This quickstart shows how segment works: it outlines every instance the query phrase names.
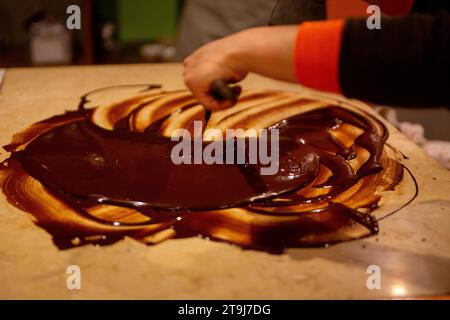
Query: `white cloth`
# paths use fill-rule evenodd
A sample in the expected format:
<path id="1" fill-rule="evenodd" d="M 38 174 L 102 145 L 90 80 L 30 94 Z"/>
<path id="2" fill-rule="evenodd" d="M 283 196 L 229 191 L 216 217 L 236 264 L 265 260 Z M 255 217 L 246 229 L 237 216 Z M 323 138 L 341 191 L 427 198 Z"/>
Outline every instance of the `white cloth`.
<path id="1" fill-rule="evenodd" d="M 450 169 L 450 142 L 441 140 L 427 140 L 425 136 L 425 129 L 423 125 L 418 123 L 402 122 L 398 122 L 396 110 L 389 107 L 379 106 L 374 109 L 387 120 L 397 127 L 403 134 L 423 149 L 426 153 L 448 169 Z"/>

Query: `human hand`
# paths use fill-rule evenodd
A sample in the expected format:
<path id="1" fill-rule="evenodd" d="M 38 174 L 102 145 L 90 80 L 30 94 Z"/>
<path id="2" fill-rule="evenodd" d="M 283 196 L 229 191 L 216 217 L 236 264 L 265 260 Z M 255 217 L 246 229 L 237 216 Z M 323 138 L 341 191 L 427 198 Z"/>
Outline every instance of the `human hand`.
<path id="1" fill-rule="evenodd" d="M 212 94 L 211 89 L 213 82 L 217 80 L 223 80 L 228 83 L 234 83 L 243 80 L 248 72 L 242 62 L 245 45 L 243 43 L 245 36 L 244 31 L 236 34 L 217 40 L 207 44 L 196 51 L 184 60 L 185 67 L 183 76 L 185 83 L 199 103 L 211 110 L 218 110 L 231 107 L 235 101 L 225 100 L 219 100 Z"/>
<path id="2" fill-rule="evenodd" d="M 295 39 L 297 34 L 298 26 L 274 26 L 272 27 L 261 27 L 248 29 L 209 43 L 195 51 L 192 55 L 186 58 L 184 62 L 184 81 L 200 104 L 211 110 L 218 110 L 231 107 L 234 102 L 227 100 L 217 101 L 211 92 L 212 83 L 216 80 L 223 80 L 229 83 L 233 83 L 243 80 L 250 71 L 267 77 L 284 81 L 296 82 L 293 56 Z"/>

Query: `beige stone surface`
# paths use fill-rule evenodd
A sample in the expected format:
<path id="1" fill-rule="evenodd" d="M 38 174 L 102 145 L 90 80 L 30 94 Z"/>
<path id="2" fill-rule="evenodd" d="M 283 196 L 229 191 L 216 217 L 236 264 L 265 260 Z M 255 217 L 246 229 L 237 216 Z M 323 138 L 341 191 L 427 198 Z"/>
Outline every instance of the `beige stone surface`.
<path id="1" fill-rule="evenodd" d="M 438 164 L 393 128 L 388 142 L 410 158 L 403 162 L 413 173 L 419 185 L 419 195 L 412 204 L 380 222 L 380 233 L 373 237 L 339 244 L 326 248 L 292 249 L 281 255 L 245 250 L 232 245 L 209 241 L 198 238 L 170 240 L 155 246 L 147 246 L 129 238 L 105 247 L 87 246 L 60 251 L 53 244 L 50 235 L 34 224 L 32 216 L 13 207 L 0 194 L 0 298 L 89 299 L 93 298 L 198 299 L 234 298 L 265 299 L 285 298 L 290 299 L 317 298 L 372 298 L 438 295 L 450 292 L 450 173 Z M 125 65 L 111 66 L 22 69 L 8 69 L 0 93 L 0 145 L 7 145 L 12 135 L 34 122 L 66 110 L 75 109 L 81 95 L 94 89 L 111 85 L 141 83 L 162 83 L 167 90 L 183 88 L 181 65 Z M 304 88 L 251 75 L 243 84 L 245 88 L 267 88 L 304 92 Z M 405 182 L 387 197 L 386 203 L 381 209 L 387 212 L 410 196 L 414 190 L 411 178 L 405 173 Z M 81 269 L 81 290 L 67 290 L 66 285 L 66 270 L 69 265 L 78 265 Z M 368 265 L 378 265 L 381 269 L 381 290 L 369 290 L 366 286 Z M 3 160 L 8 154 L 2 150 L 0 156 Z"/>

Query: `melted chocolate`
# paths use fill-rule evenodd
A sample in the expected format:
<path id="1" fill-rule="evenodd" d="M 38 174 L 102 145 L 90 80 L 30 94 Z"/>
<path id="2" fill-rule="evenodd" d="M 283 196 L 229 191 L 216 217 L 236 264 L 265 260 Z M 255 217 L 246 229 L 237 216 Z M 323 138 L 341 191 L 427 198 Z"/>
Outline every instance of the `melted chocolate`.
<path id="1" fill-rule="evenodd" d="M 346 230 L 360 224 L 369 234 L 378 233 L 377 220 L 368 212 L 376 208 L 379 196 L 365 203 L 365 213 L 338 200 L 342 194 L 358 187 L 357 192 L 364 192 L 364 178 L 382 173 L 383 147 L 388 136 L 387 128 L 369 115 L 335 106 L 324 107 L 292 116 L 272 124 L 268 129 L 278 129 L 280 133 L 280 169 L 276 175 L 260 175 L 260 165 L 206 164 L 173 164 L 170 155 L 175 143 L 161 133 L 173 112 L 191 108 L 196 105 L 190 96 L 174 99 L 171 106 L 180 105 L 174 111 L 151 122 L 144 131 L 137 132 L 131 124 L 136 113 L 161 99 L 155 94 L 135 108 L 129 107 L 136 101 L 129 99 L 116 105 L 109 113 L 110 119 L 114 119 L 112 128 L 108 130 L 98 126 L 92 116 L 94 110 L 85 110 L 84 104 L 89 100 L 84 96 L 79 111 L 55 117 L 37 124 L 41 129 L 28 132 L 22 140 L 7 147 L 13 153 L 7 167 L 16 174 L 22 170 L 42 184 L 53 196 L 69 206 L 85 219 L 115 227 L 105 229 L 67 223 L 55 216 L 52 221 L 28 199 L 22 200 L 20 207 L 36 215 L 39 223 L 53 234 L 60 247 L 74 246 L 73 238 L 78 238 L 82 242 L 110 243 L 127 234 L 138 239 L 171 228 L 171 237 L 188 237 L 198 235 L 231 242 L 246 247 L 268 250 L 278 250 L 285 247 L 323 244 L 351 239 Z M 116 219 L 103 219 L 90 212 L 92 208 L 104 204 L 136 210 L 141 217 L 139 222 Z M 331 133 L 342 129 L 343 123 L 362 131 L 353 141 L 343 141 Z M 369 156 L 356 171 L 350 162 L 357 159 L 360 148 L 366 150 Z M 390 188 L 400 181 L 402 171 L 400 165 L 395 167 Z M 242 101 L 270 97 L 271 93 L 261 93 L 242 97 Z M 11 198 L 14 191 L 5 190 L 5 179 L 2 190 Z M 140 230 L 137 226 L 155 226 L 152 230 Z M 242 208 L 241 215 L 227 208 Z M 203 148 L 208 147 L 208 142 L 202 141 Z M 93 235 L 101 237 L 89 240 Z"/>
<path id="2" fill-rule="evenodd" d="M 240 206 L 262 199 L 273 197 L 302 187 L 311 182 L 317 173 L 319 166 L 318 156 L 311 148 L 296 144 L 294 140 L 280 141 L 280 155 L 283 168 L 274 175 L 260 175 L 260 165 L 200 164 L 174 164 L 170 156 L 174 146 L 178 143 L 159 135 L 119 130 L 108 131 L 98 127 L 85 120 L 62 125 L 42 135 L 30 143 L 24 151 L 15 154 L 13 158 L 20 161 L 28 173 L 56 193 L 74 197 L 81 203 L 86 202 L 90 204 L 94 202 L 123 205 L 141 210 L 145 208 L 164 210 L 184 210 L 193 211 L 210 210 Z M 259 182 L 263 187 L 255 190 L 254 185 Z M 252 176 L 245 171 L 257 173 Z"/>

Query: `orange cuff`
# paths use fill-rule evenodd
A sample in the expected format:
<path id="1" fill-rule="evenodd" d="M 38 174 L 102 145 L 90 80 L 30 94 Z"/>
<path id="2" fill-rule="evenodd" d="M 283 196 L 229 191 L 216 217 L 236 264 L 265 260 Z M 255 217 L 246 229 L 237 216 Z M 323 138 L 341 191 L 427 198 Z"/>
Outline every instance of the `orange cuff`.
<path id="1" fill-rule="evenodd" d="M 415 0 L 380 0 L 379 4 L 380 8 L 383 13 L 391 16 L 408 14 L 411 9 L 414 1 Z"/>
<path id="2" fill-rule="evenodd" d="M 344 20 L 335 20 L 337 21 L 314 22 L 309 22 L 301 24 L 298 31 L 296 41 L 294 48 L 294 62 L 296 74 L 298 82 L 306 86 L 316 89 L 330 92 L 341 93 L 339 78 L 339 70 L 340 52 L 343 28 L 344 24 Z"/>

